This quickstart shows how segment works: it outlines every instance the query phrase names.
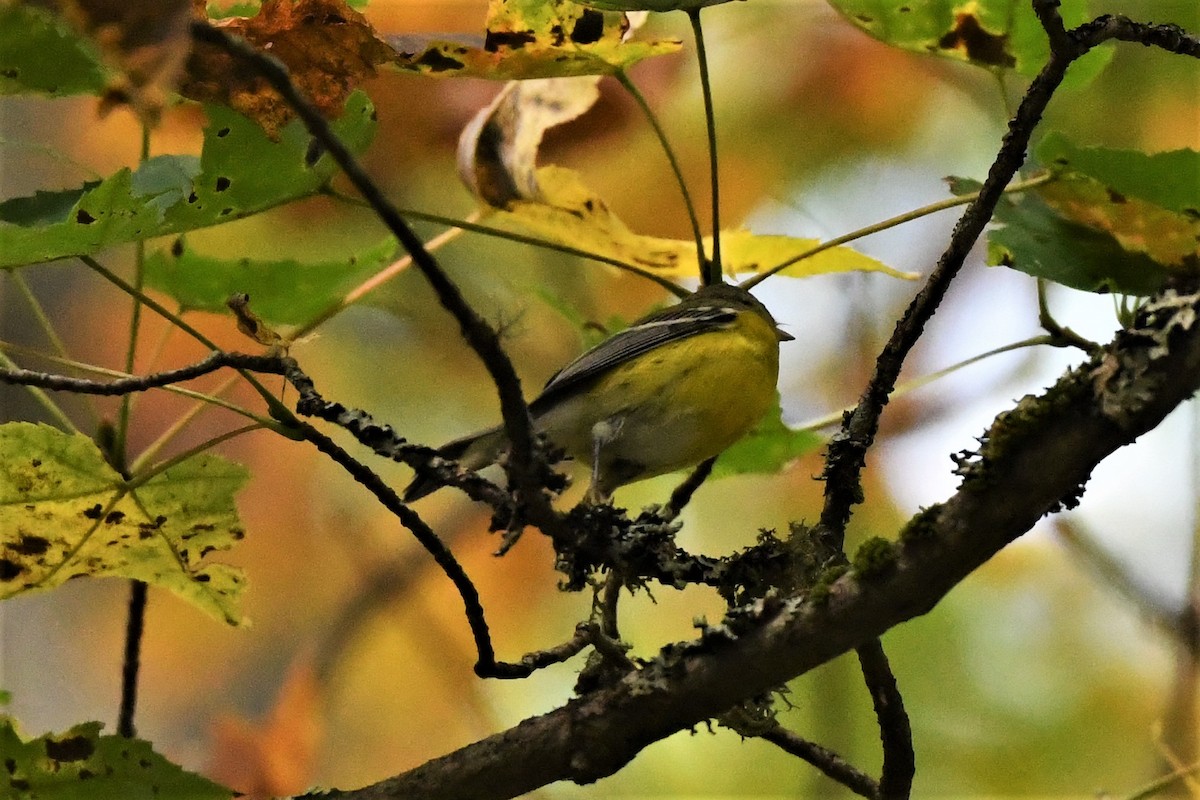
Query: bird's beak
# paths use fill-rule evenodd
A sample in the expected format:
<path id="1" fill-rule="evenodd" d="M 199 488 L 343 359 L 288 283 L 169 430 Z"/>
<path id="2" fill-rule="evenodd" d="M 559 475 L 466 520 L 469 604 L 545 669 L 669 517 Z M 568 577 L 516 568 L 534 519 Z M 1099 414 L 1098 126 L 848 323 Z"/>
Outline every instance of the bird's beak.
<path id="1" fill-rule="evenodd" d="M 796 338 L 789 333 L 777 327 L 776 332 L 777 337 L 780 342 L 792 341 Z"/>

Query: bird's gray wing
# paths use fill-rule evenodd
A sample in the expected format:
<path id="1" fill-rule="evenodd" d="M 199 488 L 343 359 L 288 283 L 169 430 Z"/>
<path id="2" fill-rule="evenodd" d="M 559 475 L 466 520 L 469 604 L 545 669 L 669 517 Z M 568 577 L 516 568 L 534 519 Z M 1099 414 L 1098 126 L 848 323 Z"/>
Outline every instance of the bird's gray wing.
<path id="1" fill-rule="evenodd" d="M 736 319 L 738 309 L 728 306 L 706 304 L 697 306 L 675 306 L 652 315 L 607 339 L 571 362 L 549 380 L 538 398 L 529 406 L 535 415 L 558 400 L 563 395 L 613 368 L 665 344 L 695 335 L 728 326 Z"/>

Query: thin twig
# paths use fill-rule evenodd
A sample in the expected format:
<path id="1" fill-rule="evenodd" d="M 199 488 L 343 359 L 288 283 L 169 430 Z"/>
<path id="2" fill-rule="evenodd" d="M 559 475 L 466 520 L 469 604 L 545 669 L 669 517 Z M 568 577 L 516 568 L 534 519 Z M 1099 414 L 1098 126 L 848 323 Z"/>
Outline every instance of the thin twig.
<path id="1" fill-rule="evenodd" d="M 123 380 L 137 377 L 119 371 L 67 359 L 50 356 L 13 344 L 0 341 L 0 363 L 11 365 L 13 371 L 19 370 L 15 363 L 2 358 L 3 354 L 9 352 L 45 360 L 55 364 L 76 370 Z M 208 404 L 217 406 L 253 420 L 267 424 L 267 420 L 244 408 L 222 398 L 217 394 L 208 394 L 183 388 L 173 384 L 161 386 L 164 390 Z M 0 370 L 0 381 L 7 374 L 13 373 Z M 46 373 L 28 371 L 30 375 L 42 376 Z M 15 380 L 7 382 L 21 383 Z"/>
<path id="2" fill-rule="evenodd" d="M 694 494 L 703 484 L 711 474 L 718 457 L 711 457 L 701 463 L 676 487 L 661 514 L 666 521 L 676 519 L 692 498 Z"/>
<path id="3" fill-rule="evenodd" d="M 374 472 L 351 456 L 331 439 L 311 425 L 297 419 L 295 425 L 298 433 L 336 463 L 375 496 L 377 500 L 409 530 L 454 584 L 463 602 L 466 615 L 477 650 L 476 674 L 481 677 L 520 678 L 528 676 L 536 667 L 522 663 L 515 664 L 497 661 L 493 644 L 478 591 L 458 561 L 437 535 L 412 508 L 403 502 L 393 489 Z"/>
<path id="4" fill-rule="evenodd" d="M 775 745 L 784 751 L 809 763 L 831 779 L 845 786 L 858 795 L 873 800 L 880 798 L 879 785 L 868 775 L 860 771 L 835 752 L 818 744 L 807 740 L 776 722 L 764 731 L 755 735 L 760 738 Z"/>
<path id="5" fill-rule="evenodd" d="M 149 586 L 141 580 L 131 580 L 127 614 L 119 712 L 117 728 L 118 735 L 128 738 L 136 737 L 136 727 L 134 722 L 137 700 L 138 678 L 140 670 L 140 656 Z"/>
<path id="6" fill-rule="evenodd" d="M 42 389 L 35 384 L 23 383 L 19 381 L 10 381 L 13 383 L 26 386 L 34 399 L 55 421 L 64 432 L 76 432 L 78 428 L 66 413 Z M 0 349 L 0 381 L 6 373 L 24 372 L 13 362 L 4 349 Z"/>
<path id="7" fill-rule="evenodd" d="M 1022 165 L 1032 132 L 1070 65 L 1083 52 L 1052 50 L 1049 61 L 1031 84 L 1010 124 L 1002 144 L 976 199 L 967 207 L 954 229 L 949 243 L 928 281 L 910 304 L 878 359 L 874 372 L 855 409 L 845 420 L 841 430 L 831 441 L 823 477 L 826 481 L 825 503 L 820 517 L 820 527 L 832 547 L 841 550 L 852 507 L 862 500 L 861 474 L 867 451 L 873 443 L 882 410 L 888 401 L 906 357 L 922 334 L 991 216 L 1004 190 Z"/>
<path id="8" fill-rule="evenodd" d="M 622 69 L 614 73 L 614 76 L 636 102 L 651 126 L 670 165 L 683 199 L 696 245 L 699 271 L 702 276 L 705 272 L 706 252 L 696 209 L 674 150 L 670 144 L 665 132 L 645 97 L 633 82 L 626 71 Z"/>
<path id="9" fill-rule="evenodd" d="M 227 367 L 252 370 L 272 374 L 284 374 L 284 365 L 277 356 L 253 355 L 216 351 L 200 361 L 180 368 L 141 376 L 133 376 L 106 381 L 81 378 L 16 368 L 0 370 L 0 380 L 7 383 L 82 394 L 106 396 L 121 396 L 166 386 L 199 377 Z"/>
<path id="10" fill-rule="evenodd" d="M 857 653 L 865 683 L 870 691 L 879 728 L 883 755 L 883 762 L 879 784 L 879 797 L 883 800 L 906 800 L 910 796 L 915 769 L 915 756 L 913 748 L 911 726 L 895 679 L 880 641 L 876 639 L 858 648 Z"/>

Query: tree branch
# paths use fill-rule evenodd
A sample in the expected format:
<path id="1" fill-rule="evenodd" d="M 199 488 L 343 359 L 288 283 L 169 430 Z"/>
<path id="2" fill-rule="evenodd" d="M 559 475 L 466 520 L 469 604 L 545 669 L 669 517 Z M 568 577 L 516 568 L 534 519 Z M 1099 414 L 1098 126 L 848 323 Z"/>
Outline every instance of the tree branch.
<path id="1" fill-rule="evenodd" d="M 1200 40 L 1174 25 L 1148 25 L 1117 16 L 1104 16 L 1066 32 L 1058 12 L 1058 0 L 1034 0 L 1033 6 L 1051 41 L 1051 58 L 1031 84 L 1010 124 L 1001 146 L 977 198 L 966 208 L 954 229 L 948 245 L 931 276 L 909 306 L 879 357 L 873 374 L 855 409 L 844 418 L 843 426 L 830 442 L 824 477 L 827 482 L 825 500 L 820 522 L 823 534 L 840 550 L 851 508 L 862 500 L 861 475 L 867 452 L 878 430 L 879 418 L 894 387 L 905 359 L 938 307 L 973 246 L 987 224 L 1004 189 L 1022 166 L 1031 135 L 1071 63 L 1099 44 L 1112 39 L 1142 43 L 1179 54 L 1200 57 Z"/>
<path id="2" fill-rule="evenodd" d="M 252 355 L 216 351 L 200 361 L 181 368 L 146 375 L 103 381 L 21 369 L 0 369 L 0 382 L 82 394 L 108 396 L 119 396 L 175 384 L 211 373 L 223 368 L 230 367 L 272 374 L 283 374 L 283 366 L 277 356 Z"/>
<path id="3" fill-rule="evenodd" d="M 962 460 L 963 484 L 953 497 L 912 519 L 894 546 L 872 548 L 872 558 L 856 557 L 853 569 L 808 598 L 762 599 L 691 642 L 667 646 L 654 661 L 615 684 L 403 774 L 362 789 L 320 795 L 343 800 L 381 800 L 396 798 L 509 798 L 562 779 L 588 783 L 614 773 L 649 744 L 719 714 L 748 697 L 762 694 L 845 652 L 868 643 L 901 622 L 928 612 L 952 587 L 1034 525 L 1045 514 L 1074 504 L 1095 465 L 1151 428 L 1200 387 L 1200 295 L 1167 294 L 1145 306 L 1134 327 L 1039 397 L 1028 396 L 994 421 L 979 452 Z"/>

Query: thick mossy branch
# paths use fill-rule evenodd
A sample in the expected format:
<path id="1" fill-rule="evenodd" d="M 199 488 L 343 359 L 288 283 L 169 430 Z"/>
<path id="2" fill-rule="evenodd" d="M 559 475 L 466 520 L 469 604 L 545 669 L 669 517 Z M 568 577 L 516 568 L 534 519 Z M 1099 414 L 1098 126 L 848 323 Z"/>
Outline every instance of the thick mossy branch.
<path id="1" fill-rule="evenodd" d="M 893 546 L 885 570 L 874 557 L 866 578 L 851 567 L 805 598 L 764 597 L 702 633 L 700 639 L 663 648 L 658 657 L 624 679 L 502 733 L 370 787 L 321 796 L 351 800 L 378 800 L 401 797 L 513 797 L 558 780 L 593 781 L 617 771 L 647 745 L 721 714 L 749 697 L 759 696 L 841 654 L 870 644 L 888 629 L 930 610 L 951 588 L 1080 489 L 1098 462 L 1160 423 L 1166 415 L 1200 388 L 1200 295 L 1169 292 L 1149 304 L 1132 327 L 1082 367 L 1072 370 L 1044 395 L 1027 400 L 1020 420 L 1002 419 L 984 438 L 1003 440 L 1003 447 L 988 451 L 954 496 L 917 516 Z M 529 753 L 539 754 L 536 769 L 528 766 Z"/>

